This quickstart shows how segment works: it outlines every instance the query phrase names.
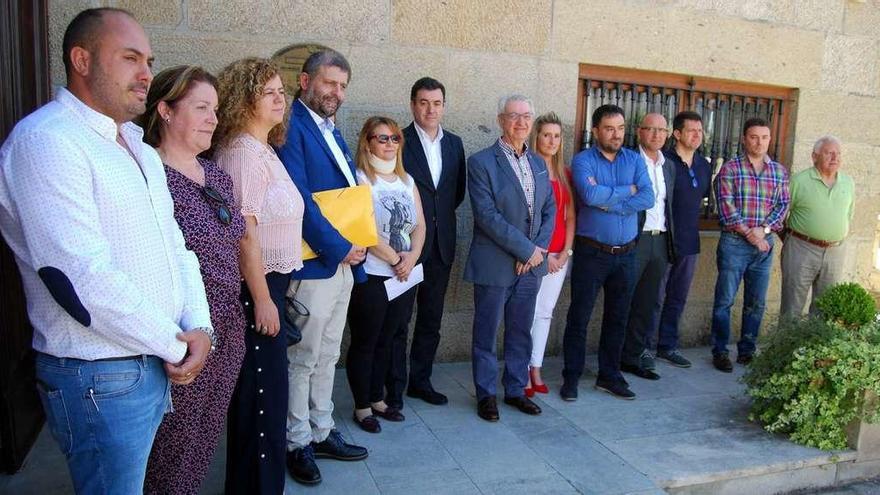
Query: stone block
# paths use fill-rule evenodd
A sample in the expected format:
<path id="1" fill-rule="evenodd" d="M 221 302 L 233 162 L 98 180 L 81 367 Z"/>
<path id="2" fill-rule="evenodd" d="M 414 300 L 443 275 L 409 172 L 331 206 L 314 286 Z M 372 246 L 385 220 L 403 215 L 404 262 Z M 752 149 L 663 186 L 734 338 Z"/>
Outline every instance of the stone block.
<path id="1" fill-rule="evenodd" d="M 182 19 L 182 0 L 152 0 L 148 2 L 133 0 L 116 0 L 114 6 L 130 11 L 141 24 L 147 26 L 168 26 L 173 27 L 179 25 Z"/>
<path id="2" fill-rule="evenodd" d="M 874 461 L 880 461 L 880 424 L 871 424 L 861 420 L 860 422 L 851 424 L 847 430 L 848 443 L 849 447 L 857 451 L 856 462 Z M 871 408 L 878 407 L 878 400 L 877 395 L 870 391 L 866 391 L 864 399 L 866 408 Z"/>
<path id="3" fill-rule="evenodd" d="M 697 485 L 671 487 L 666 489 L 668 493 L 679 495 L 737 495 L 745 493 L 760 493 L 773 494 L 828 487 L 835 484 L 836 469 L 834 464 L 799 469 L 738 478 L 721 479 Z"/>
<path id="4" fill-rule="evenodd" d="M 565 126 L 571 126 L 575 124 L 576 105 L 580 84 L 578 76 L 579 71 L 578 64 L 570 62 L 558 62 L 546 60 L 540 60 L 537 67 L 538 83 L 535 96 L 533 95 L 536 111 L 540 114 L 552 111 L 558 115 Z M 565 148 L 570 152 L 576 148 L 572 146 L 573 126 L 570 135 L 566 135 Z"/>
<path id="5" fill-rule="evenodd" d="M 877 95 L 880 84 L 880 69 L 878 69 L 878 60 L 880 53 L 877 40 L 872 38 L 840 35 L 831 35 L 826 38 L 823 57 L 822 78 L 822 89 L 865 95 Z"/>
<path id="6" fill-rule="evenodd" d="M 824 37 L 822 33 L 785 26 L 721 16 L 708 15 L 703 11 L 679 9 L 662 9 L 620 0 L 587 4 L 574 0 L 555 1 L 551 51 L 553 59 L 699 75 L 796 87 L 813 87 L 821 80 L 822 57 Z M 675 42 L 666 42 L 669 32 L 676 32 Z M 757 50 L 762 56 L 754 56 Z"/>
<path id="7" fill-rule="evenodd" d="M 679 0 L 678 5 L 682 7 L 713 11 L 719 14 L 753 20 L 765 21 L 782 24 L 787 24 L 807 29 L 825 31 L 840 30 L 842 26 L 844 13 L 844 0 L 749 0 L 738 2 L 732 2 L 724 0 Z"/>
<path id="8" fill-rule="evenodd" d="M 880 460 L 857 462 L 847 462 L 838 464 L 838 483 L 845 483 L 857 480 L 870 479 L 876 478 L 880 470 Z M 872 493 L 869 491 L 864 492 L 852 492 L 855 493 Z"/>
<path id="9" fill-rule="evenodd" d="M 868 36 L 874 38 L 880 38 L 880 2 L 876 0 L 860 1 L 847 1 L 845 8 L 845 16 L 843 28 L 845 34 L 853 35 Z"/>
<path id="10" fill-rule="evenodd" d="M 456 95 L 456 106 L 459 110 L 454 117 L 458 121 L 468 122 L 472 126 L 482 126 L 489 130 L 488 134 L 493 137 L 483 147 L 491 143 L 500 133 L 497 121 L 497 101 L 502 96 L 513 93 L 520 93 L 536 100 L 538 95 L 539 66 L 536 59 L 505 53 L 454 52 L 450 57 L 448 73 L 449 81 L 446 85 L 448 94 Z M 478 149 L 465 150 L 470 153 Z"/>
<path id="11" fill-rule="evenodd" d="M 809 89 L 802 89 L 799 93 L 796 118 L 794 124 L 794 129 L 797 137 L 803 136 L 804 140 L 813 140 L 824 134 L 833 133 L 847 145 L 853 143 L 880 146 L 880 122 L 875 118 L 880 112 L 880 99 L 875 97 Z"/>
<path id="12" fill-rule="evenodd" d="M 479 2 L 464 0 L 448 0 L 443 2 L 427 3 L 416 0 L 400 0 L 393 3 L 394 15 L 392 27 L 392 37 L 395 42 L 416 45 L 427 45 L 469 49 L 492 52 L 506 52 L 535 55 L 539 55 L 545 52 L 551 29 L 552 2 L 548 0 L 490 0 Z"/>
<path id="13" fill-rule="evenodd" d="M 237 0 L 225 2 L 217 2 L 210 0 L 188 0 L 188 26 L 194 30 L 216 34 L 227 33 L 241 33 L 257 35 L 261 38 L 283 38 L 287 37 L 311 40 L 343 40 L 351 42 L 383 42 L 388 40 L 389 26 L 388 4 L 381 0 L 330 0 L 322 2 L 277 2 L 269 0 Z"/>
<path id="14" fill-rule="evenodd" d="M 355 103 L 358 107 L 381 108 L 392 108 L 403 111 L 406 115 L 410 115 L 409 100 L 411 86 L 418 79 L 425 76 L 434 77 L 449 86 L 448 68 L 449 51 L 426 48 L 414 48 L 392 45 L 355 45 L 351 49 L 349 60 L 352 65 L 352 78 L 348 103 Z M 461 111 L 456 103 L 456 95 L 447 91 L 448 111 Z"/>

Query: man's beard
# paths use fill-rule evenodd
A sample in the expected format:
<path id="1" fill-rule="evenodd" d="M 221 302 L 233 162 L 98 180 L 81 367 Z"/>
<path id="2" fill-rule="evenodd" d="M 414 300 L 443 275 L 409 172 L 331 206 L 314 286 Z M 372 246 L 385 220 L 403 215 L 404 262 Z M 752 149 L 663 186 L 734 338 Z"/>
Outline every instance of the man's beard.
<path id="1" fill-rule="evenodd" d="M 311 109 L 324 118 L 328 118 L 334 116 L 341 104 L 338 98 L 328 95 L 317 95 L 314 91 L 310 89 L 303 96 L 303 100 Z"/>

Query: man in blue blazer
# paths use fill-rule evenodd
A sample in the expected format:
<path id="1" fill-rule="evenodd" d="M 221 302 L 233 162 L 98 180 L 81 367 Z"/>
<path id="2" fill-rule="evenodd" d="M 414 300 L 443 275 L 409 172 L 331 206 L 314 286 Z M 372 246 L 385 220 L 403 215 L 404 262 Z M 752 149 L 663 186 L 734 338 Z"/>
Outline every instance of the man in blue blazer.
<path id="1" fill-rule="evenodd" d="M 411 108 L 414 121 L 403 130 L 404 139 L 403 160 L 405 169 L 414 179 L 418 188 L 426 225 L 426 237 L 421 259 L 424 271 L 424 280 L 417 288 L 417 313 L 410 350 L 410 366 L 407 395 L 435 405 L 447 404 L 447 397 L 434 389 L 431 382 L 432 368 L 440 338 L 440 332 L 446 292 L 455 255 L 457 231 L 456 224 L 456 209 L 463 201 L 466 189 L 466 166 L 462 140 L 440 125 L 445 108 L 445 86 L 434 78 L 424 77 L 415 82 L 411 90 Z M 386 404 L 401 407 L 403 390 L 407 385 L 406 347 L 409 317 L 394 335 L 387 384 Z"/>
<path id="2" fill-rule="evenodd" d="M 530 330 L 540 280 L 547 272 L 545 257 L 554 225 L 555 203 L 544 161 L 526 146 L 534 115 L 533 105 L 526 96 L 512 95 L 499 100 L 498 121 L 503 134 L 493 145 L 471 156 L 468 161 L 468 185 L 474 220 L 473 235 L 464 276 L 466 280 L 474 283 L 475 312 L 473 326 L 472 361 L 479 416 L 486 421 L 497 421 L 499 417 L 496 399 L 497 360 L 496 353 L 496 332 L 503 314 L 505 323 L 504 348 L 505 369 L 502 379 L 505 395 L 504 402 L 527 414 L 538 415 L 542 410 L 523 394 L 528 381 L 528 366 L 531 350 Z"/>
<path id="3" fill-rule="evenodd" d="M 311 312 L 308 316 L 297 316 L 294 323 L 301 329 L 302 342 L 288 348 L 289 370 L 289 400 L 287 425 L 288 469 L 294 480 L 306 484 L 317 484 L 322 480 L 314 457 L 323 457 L 341 460 L 358 460 L 368 457 L 367 449 L 346 443 L 334 428 L 332 390 L 350 296 L 353 283 L 367 280 L 361 264 L 367 249 L 349 242 L 327 221 L 312 198 L 313 192 L 355 186 L 355 170 L 350 151 L 332 120 L 344 99 L 351 71 L 348 61 L 338 52 L 327 49 L 312 54 L 305 62 L 299 79 L 300 89 L 293 107 L 286 143 L 279 151 L 279 156 L 304 199 L 303 238 L 318 256 L 305 262 L 303 268 L 293 274 L 289 292 Z"/>

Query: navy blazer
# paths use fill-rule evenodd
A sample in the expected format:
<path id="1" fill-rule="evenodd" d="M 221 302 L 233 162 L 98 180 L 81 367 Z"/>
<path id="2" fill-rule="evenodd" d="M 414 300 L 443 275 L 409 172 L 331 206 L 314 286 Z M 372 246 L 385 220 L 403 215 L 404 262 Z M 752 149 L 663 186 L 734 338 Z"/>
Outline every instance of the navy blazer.
<path id="1" fill-rule="evenodd" d="M 280 159 L 303 197 L 305 206 L 302 230 L 303 238 L 319 257 L 304 262 L 303 268 L 292 273 L 293 279 L 325 279 L 334 275 L 340 263 L 349 253 L 351 245 L 325 218 L 312 198 L 313 192 L 335 189 L 349 186 L 320 130 L 305 105 L 298 98 L 293 104 L 286 142 L 278 151 Z M 351 154 L 339 131 L 335 129 L 333 134 L 347 161 L 353 177 L 355 177 L 355 168 Z M 361 282 L 367 279 L 362 265 L 352 266 L 355 282 Z"/>
<path id="2" fill-rule="evenodd" d="M 444 129 L 441 142 L 442 170 L 438 185 L 435 187 L 422 145 L 413 123 L 403 130 L 404 140 L 403 163 L 406 170 L 413 178 L 418 186 L 426 227 L 426 235 L 421 257 L 422 261 L 432 254 L 434 239 L 438 243 L 441 261 L 445 265 L 450 267 L 453 263 L 455 254 L 457 230 L 457 220 L 455 210 L 463 201 L 466 189 L 466 164 L 462 141 L 458 136 Z"/>
<path id="3" fill-rule="evenodd" d="M 497 140 L 493 145 L 472 155 L 468 160 L 468 186 L 474 221 L 473 236 L 464 275 L 465 280 L 482 285 L 510 287 L 516 279 L 515 266 L 517 261 L 526 262 L 533 254 L 535 247 L 548 248 L 554 226 L 556 206 L 544 160 L 529 150 L 527 154 L 535 183 L 534 215 L 531 222 L 524 192 L 519 181 Z M 531 270 L 538 276 L 547 274 L 546 259 L 541 265 Z"/>

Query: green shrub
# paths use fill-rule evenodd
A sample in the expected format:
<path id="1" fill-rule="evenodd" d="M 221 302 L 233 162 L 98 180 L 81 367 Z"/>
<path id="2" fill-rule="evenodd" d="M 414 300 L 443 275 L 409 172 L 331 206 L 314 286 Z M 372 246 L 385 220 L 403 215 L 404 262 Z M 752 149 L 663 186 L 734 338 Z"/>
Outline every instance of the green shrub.
<path id="1" fill-rule="evenodd" d="M 873 320 L 877 311 L 874 299 L 866 290 L 856 283 L 842 283 L 829 288 L 817 299 L 816 304 L 822 315 L 826 320 L 833 321 L 849 328 L 856 328 L 867 324 Z"/>
<path id="2" fill-rule="evenodd" d="M 874 322 L 855 328 L 843 329 L 837 323 L 815 318 L 794 320 L 781 320 L 777 330 L 763 339 L 761 351 L 754 359 L 743 379 L 752 400 L 750 419 L 761 422 L 768 431 L 787 433 L 793 441 L 822 449 L 840 449 L 846 447 L 846 426 L 855 420 L 880 421 L 880 409 L 865 410 L 863 402 L 865 390 L 870 390 L 880 394 L 880 325 Z"/>

